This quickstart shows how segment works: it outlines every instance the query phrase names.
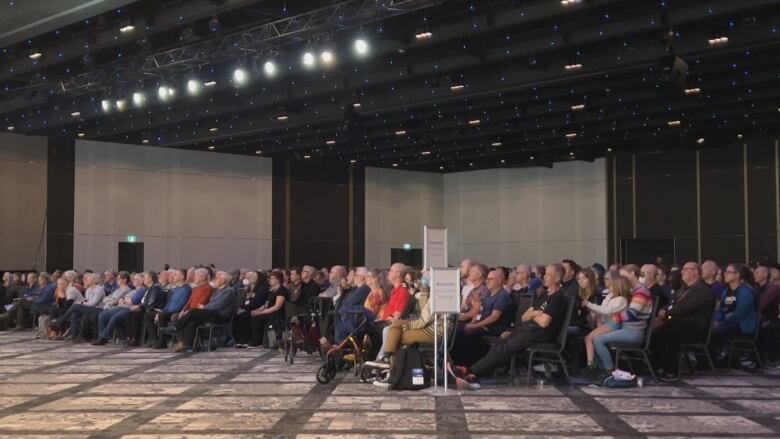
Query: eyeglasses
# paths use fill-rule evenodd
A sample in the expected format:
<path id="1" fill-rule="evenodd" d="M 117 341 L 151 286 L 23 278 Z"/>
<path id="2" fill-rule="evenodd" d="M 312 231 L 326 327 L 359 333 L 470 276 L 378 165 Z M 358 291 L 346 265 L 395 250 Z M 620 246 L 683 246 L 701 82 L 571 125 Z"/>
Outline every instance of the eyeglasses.
<path id="1" fill-rule="evenodd" d="M 738 274 L 738 272 L 734 270 L 726 270 L 724 273 Z"/>

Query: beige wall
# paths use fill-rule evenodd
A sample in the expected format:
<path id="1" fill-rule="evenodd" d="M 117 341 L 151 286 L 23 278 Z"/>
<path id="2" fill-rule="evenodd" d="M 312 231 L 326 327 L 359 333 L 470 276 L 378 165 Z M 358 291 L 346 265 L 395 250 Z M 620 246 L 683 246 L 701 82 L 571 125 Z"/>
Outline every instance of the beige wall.
<path id="1" fill-rule="evenodd" d="M 512 265 L 520 263 L 544 263 L 571 258 L 582 264 L 606 263 L 606 185 L 605 162 L 600 159 L 592 163 L 580 162 L 558 163 L 552 168 L 497 169 L 445 174 L 426 173 L 372 168 L 366 168 L 366 265 L 386 266 L 389 261 L 391 247 L 400 247 L 405 241 L 421 248 L 423 224 L 448 227 L 449 263 L 455 265 L 464 257 L 474 258 L 489 265 Z"/>
<path id="2" fill-rule="evenodd" d="M 45 268 L 45 244 L 41 246 L 37 259 L 36 254 L 43 226 L 46 207 L 47 171 L 47 141 L 45 137 L 27 136 L 16 134 L 0 133 L 0 198 L 0 204 L 3 212 L 0 219 L 0 269 L 22 269 L 31 268 L 36 260 L 40 269 Z"/>
<path id="3" fill-rule="evenodd" d="M 390 264 L 390 248 L 401 248 L 404 243 L 411 243 L 413 248 L 423 248 L 423 226 L 441 227 L 443 223 L 443 181 L 442 174 L 375 168 L 368 167 L 365 171 L 366 178 L 365 203 L 365 257 L 366 265 L 372 267 L 384 267 Z"/>
<path id="4" fill-rule="evenodd" d="M 214 262 L 217 266 L 267 267 L 271 266 L 271 160 L 257 157 L 84 141 L 76 141 L 74 248 L 74 265 L 78 268 L 102 269 L 116 266 L 118 242 L 125 240 L 127 235 L 137 235 L 137 242 L 144 242 L 145 269 L 159 269 L 165 263 L 177 266 Z"/>

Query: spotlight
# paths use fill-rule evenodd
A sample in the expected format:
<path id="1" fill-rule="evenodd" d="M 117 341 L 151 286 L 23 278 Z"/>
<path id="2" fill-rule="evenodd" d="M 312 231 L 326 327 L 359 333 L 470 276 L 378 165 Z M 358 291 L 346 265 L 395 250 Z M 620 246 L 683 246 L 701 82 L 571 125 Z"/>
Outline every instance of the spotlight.
<path id="1" fill-rule="evenodd" d="M 670 127 L 675 127 L 680 125 L 681 123 L 681 121 L 679 120 L 670 120 L 672 121 L 668 121 L 667 124 Z"/>
<path id="2" fill-rule="evenodd" d="M 247 81 L 248 77 L 246 72 L 245 70 L 241 68 L 237 68 L 233 73 L 233 81 L 235 85 L 239 86 L 244 85 Z"/>
<path id="3" fill-rule="evenodd" d="M 480 119 L 472 119 L 468 121 L 468 123 L 469 125 L 474 126 L 478 125 L 482 122 L 481 121 Z"/>
<path id="4" fill-rule="evenodd" d="M 214 150 L 216 147 L 213 145 L 211 145 L 207 148 L 210 150 Z"/>
<path id="5" fill-rule="evenodd" d="M 305 159 L 310 159 L 311 157 L 311 155 L 307 154 L 302 157 Z"/>
<path id="6" fill-rule="evenodd" d="M 577 62 L 569 64 L 568 64 L 564 66 L 565 70 L 568 71 L 580 70 L 583 67 L 581 63 Z"/>
<path id="7" fill-rule="evenodd" d="M 122 22 L 121 26 L 119 29 L 120 33 L 125 34 L 127 34 L 133 31 L 134 31 L 135 27 L 133 26 L 131 21 L 127 20 L 123 22 Z"/>
<path id="8" fill-rule="evenodd" d="M 257 150 L 256 149 L 255 154 L 259 155 L 262 154 L 262 150 Z"/>
<path id="9" fill-rule="evenodd" d="M 324 50 L 326 51 L 321 52 L 320 57 L 323 64 L 328 65 L 332 63 L 334 59 L 334 57 L 333 53 L 329 50 Z"/>
<path id="10" fill-rule="evenodd" d="M 424 30 L 419 32 L 415 35 L 415 39 L 418 40 L 424 40 L 431 39 L 433 35 L 431 31 L 425 30 Z"/>
<path id="11" fill-rule="evenodd" d="M 143 144 L 147 144 L 149 143 L 149 139 L 144 139 L 140 142 Z"/>
<path id="12" fill-rule="evenodd" d="M 362 104 L 360 102 L 356 102 L 352 104 L 353 108 L 358 109 L 362 107 Z"/>
<path id="13" fill-rule="evenodd" d="M 357 161 L 358 160 L 353 159 L 351 160 L 350 161 L 351 164 L 355 164 Z"/>
<path id="14" fill-rule="evenodd" d="M 160 86 L 158 89 L 158 96 L 161 101 L 165 101 L 168 99 L 169 95 L 169 88 L 166 86 Z"/>
<path id="15" fill-rule="evenodd" d="M 684 93 L 687 95 L 691 95 L 698 94 L 701 92 L 700 88 L 696 87 L 694 88 L 689 88 L 684 90 Z"/>
<path id="16" fill-rule="evenodd" d="M 133 103 L 136 107 L 142 107 L 145 102 L 146 98 L 143 92 L 134 92 L 132 97 Z"/>
<path id="17" fill-rule="evenodd" d="M 577 134 L 575 133 L 568 133 L 564 136 L 568 139 L 573 139 L 577 137 Z"/>
<path id="18" fill-rule="evenodd" d="M 103 112 L 107 113 L 111 111 L 112 105 L 111 101 L 107 99 L 103 99 L 101 102 L 101 107 L 103 111 Z"/>
<path id="19" fill-rule="evenodd" d="M 394 163 L 393 162 L 392 167 L 398 167 L 399 165 L 398 163 Z"/>
<path id="20" fill-rule="evenodd" d="M 315 64 L 316 60 L 314 54 L 310 52 L 305 52 L 302 58 L 302 63 L 308 68 L 312 68 Z"/>
<path id="21" fill-rule="evenodd" d="M 42 57 L 44 55 L 38 50 L 34 50 L 30 52 L 29 57 L 31 60 L 36 61 Z"/>
<path id="22" fill-rule="evenodd" d="M 585 105 L 583 104 L 576 104 L 578 105 L 573 105 L 571 108 L 572 111 L 580 111 L 584 109 L 585 107 Z"/>
<path id="23" fill-rule="evenodd" d="M 85 133 L 81 132 L 76 135 L 80 138 L 83 138 L 85 135 Z"/>
<path id="24" fill-rule="evenodd" d="M 210 129 L 209 127 L 209 132 L 216 132 L 220 129 L 217 127 L 211 127 Z"/>
<path id="25" fill-rule="evenodd" d="M 450 85 L 450 90 L 454 92 L 462 91 L 465 87 L 464 85 L 460 84 L 455 84 L 451 86 Z"/>
<path id="26" fill-rule="evenodd" d="M 398 136 L 402 136 L 406 134 L 406 131 L 404 130 L 399 130 L 394 133 Z"/>
<path id="27" fill-rule="evenodd" d="M 215 81 L 211 80 L 213 81 L 209 81 L 205 83 L 204 82 L 204 87 L 208 88 L 215 87 L 217 85 L 216 81 Z"/>
<path id="28" fill-rule="evenodd" d="M 331 139 L 332 140 L 327 140 L 325 143 L 328 145 L 333 145 L 337 142 L 336 141 Z"/>
<path id="29" fill-rule="evenodd" d="M 190 79 L 187 83 L 187 89 L 189 94 L 194 96 L 195 95 L 199 94 L 202 89 L 202 84 L 199 80 L 195 79 Z"/>
<path id="30" fill-rule="evenodd" d="M 271 61 L 266 61 L 263 66 L 263 68 L 264 72 L 267 77 L 271 77 L 275 76 L 277 69 L 277 68 L 275 63 Z"/>
<path id="31" fill-rule="evenodd" d="M 125 110 L 127 106 L 127 101 L 124 99 L 120 99 L 115 102 L 115 103 L 117 110 L 120 111 L 120 112 Z"/>
<path id="32" fill-rule="evenodd" d="M 728 43 L 729 39 L 727 36 L 717 36 L 709 39 L 708 42 L 711 46 L 715 46 L 722 45 Z"/>
<path id="33" fill-rule="evenodd" d="M 494 147 L 498 147 L 502 146 L 502 142 L 494 142 L 490 145 Z"/>
<path id="34" fill-rule="evenodd" d="M 421 155 L 430 155 L 431 153 L 431 151 L 423 151 L 422 150 Z"/>
<path id="35" fill-rule="evenodd" d="M 288 120 L 288 116 L 286 115 L 279 115 L 278 117 L 277 115 L 277 120 L 283 122 Z"/>
<path id="36" fill-rule="evenodd" d="M 705 139 L 703 138 L 698 138 L 696 141 L 697 144 L 701 145 L 705 143 Z"/>
<path id="37" fill-rule="evenodd" d="M 15 126 L 11 125 L 10 124 L 7 128 L 8 131 L 13 131 L 15 130 Z"/>
<path id="38" fill-rule="evenodd" d="M 75 118 L 79 118 L 81 115 L 82 114 L 78 111 L 75 111 L 70 114 L 70 115 Z"/>
<path id="39" fill-rule="evenodd" d="M 362 56 L 367 54 L 368 52 L 368 44 L 366 40 L 362 39 L 357 39 L 354 43 L 354 49 L 357 54 Z"/>

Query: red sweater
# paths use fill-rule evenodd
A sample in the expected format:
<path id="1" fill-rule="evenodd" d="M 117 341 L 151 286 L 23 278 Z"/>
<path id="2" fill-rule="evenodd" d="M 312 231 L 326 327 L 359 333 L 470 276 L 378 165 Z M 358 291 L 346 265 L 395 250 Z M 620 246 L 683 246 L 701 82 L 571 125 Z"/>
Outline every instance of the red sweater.
<path id="1" fill-rule="evenodd" d="M 385 309 L 382 314 L 382 319 L 386 320 L 397 311 L 401 313 L 405 311 L 408 301 L 411 296 L 407 289 L 402 284 L 392 290 L 391 296 Z"/>
<path id="2" fill-rule="evenodd" d="M 186 311 L 194 307 L 199 304 L 204 305 L 209 302 L 211 296 L 214 290 L 208 283 L 203 284 L 203 285 L 192 288 L 192 292 L 188 301 L 183 308 L 182 311 Z"/>

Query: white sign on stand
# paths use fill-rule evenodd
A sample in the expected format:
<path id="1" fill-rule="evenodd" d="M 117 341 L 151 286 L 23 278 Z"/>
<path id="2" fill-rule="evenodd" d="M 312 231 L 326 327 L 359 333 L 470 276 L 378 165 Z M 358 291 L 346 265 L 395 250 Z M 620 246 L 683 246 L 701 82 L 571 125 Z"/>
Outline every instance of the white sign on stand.
<path id="1" fill-rule="evenodd" d="M 423 265 L 425 269 L 429 269 L 433 267 L 448 267 L 447 256 L 447 228 L 431 228 L 426 225 L 424 228 L 424 238 Z"/>
<path id="2" fill-rule="evenodd" d="M 430 291 L 431 311 L 434 315 L 434 346 L 436 347 L 434 351 L 434 387 L 438 387 L 438 369 L 439 365 L 438 356 L 438 323 L 439 313 L 444 319 L 443 331 L 444 335 L 443 363 L 446 369 L 447 360 L 448 334 L 448 316 L 451 314 L 458 314 L 460 310 L 460 274 L 458 268 L 430 268 Z M 444 384 L 444 392 L 447 393 L 447 379 L 445 375 Z"/>

